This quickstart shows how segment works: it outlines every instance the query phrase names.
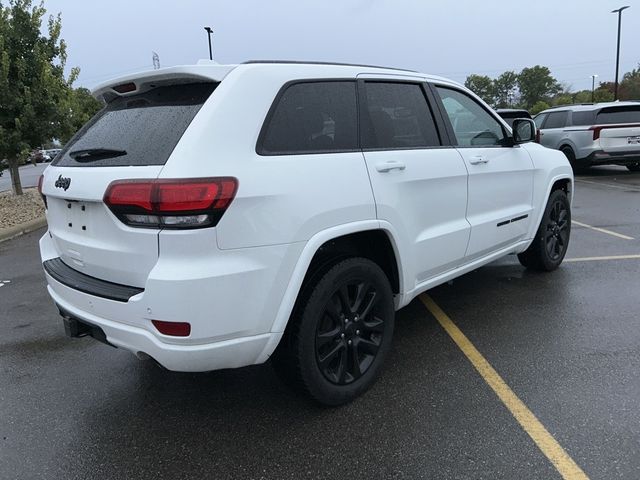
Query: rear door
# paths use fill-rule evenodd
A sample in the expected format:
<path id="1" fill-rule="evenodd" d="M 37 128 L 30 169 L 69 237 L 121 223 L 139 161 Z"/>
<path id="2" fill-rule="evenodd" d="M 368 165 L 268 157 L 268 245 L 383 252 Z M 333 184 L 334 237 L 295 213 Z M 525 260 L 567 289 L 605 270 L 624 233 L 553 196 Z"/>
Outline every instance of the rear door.
<path id="1" fill-rule="evenodd" d="M 463 158 L 469 173 L 467 219 L 471 225 L 471 234 L 466 256 L 469 262 L 525 238 L 532 219 L 533 185 L 533 163 L 527 151 L 519 146 L 510 146 L 509 134 L 496 117 L 468 93 L 450 86 L 436 86 L 435 90 L 445 117 L 449 120 L 450 133 L 459 153 Z"/>
<path id="2" fill-rule="evenodd" d="M 443 132 L 439 131 L 424 85 L 418 82 L 386 81 L 371 78 L 359 80 L 361 115 L 361 142 L 375 198 L 378 218 L 392 224 L 402 245 L 397 246 L 410 257 L 410 262 L 403 267 L 415 281 L 415 285 L 406 285 L 409 289 L 433 276 L 456 267 L 461 263 L 469 239 L 470 227 L 465 217 L 467 198 L 467 171 L 464 162 L 454 148 L 445 144 Z"/>
<path id="3" fill-rule="evenodd" d="M 59 256 L 69 266 L 87 275 L 120 284 L 143 287 L 148 274 L 158 259 L 158 229 L 129 227 L 116 218 L 102 201 L 110 182 L 125 179 L 153 179 L 157 178 L 179 140 L 203 104 L 215 88 L 216 83 L 195 83 L 160 87 L 114 99 L 79 131 L 45 172 L 42 191 L 46 197 L 49 232 Z"/>

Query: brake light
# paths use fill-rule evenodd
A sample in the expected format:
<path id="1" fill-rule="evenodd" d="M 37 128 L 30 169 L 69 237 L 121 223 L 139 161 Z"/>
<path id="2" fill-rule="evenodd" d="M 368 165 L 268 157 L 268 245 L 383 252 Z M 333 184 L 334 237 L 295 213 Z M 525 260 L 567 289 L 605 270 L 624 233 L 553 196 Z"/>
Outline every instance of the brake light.
<path id="1" fill-rule="evenodd" d="M 39 193 L 40 194 L 44 204 L 46 210 L 48 208 L 46 196 L 44 195 L 42 190 L 44 178 L 44 177 L 43 173 L 39 176 L 37 188 Z"/>
<path id="2" fill-rule="evenodd" d="M 599 126 L 593 126 L 588 129 L 592 131 L 593 131 L 593 139 L 594 141 L 598 139 L 599 139 L 601 130 L 605 127 Z"/>
<path id="3" fill-rule="evenodd" d="M 171 336 L 186 337 L 190 335 L 191 327 L 190 323 L 184 322 L 172 322 L 156 320 L 152 320 L 152 323 L 160 333 Z"/>
<path id="4" fill-rule="evenodd" d="M 112 89 L 121 94 L 128 93 L 135 91 L 137 88 L 135 83 L 131 82 L 123 84 L 112 87 L 114 88 Z"/>
<path id="5" fill-rule="evenodd" d="M 541 141 L 541 132 L 540 128 L 537 128 L 536 131 L 535 141 L 536 143 L 540 143 Z"/>
<path id="6" fill-rule="evenodd" d="M 124 223 L 130 226 L 152 228 L 200 228 L 216 226 L 234 198 L 238 187 L 238 180 L 232 177 L 218 177 L 214 178 L 192 179 L 120 180 L 112 182 L 107 189 L 103 201 L 114 214 Z"/>

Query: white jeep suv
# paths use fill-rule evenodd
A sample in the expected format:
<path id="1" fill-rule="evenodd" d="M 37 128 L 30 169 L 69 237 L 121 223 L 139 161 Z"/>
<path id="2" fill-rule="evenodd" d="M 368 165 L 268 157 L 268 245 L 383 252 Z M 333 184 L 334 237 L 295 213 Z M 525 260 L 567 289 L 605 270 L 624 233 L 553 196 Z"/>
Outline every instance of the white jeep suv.
<path id="1" fill-rule="evenodd" d="M 226 66 L 204 62 L 193 66 L 168 68 L 121 78 L 100 86 L 94 93 L 107 105 L 75 135 L 45 172 L 39 186 L 47 205 L 48 230 L 39 243 L 50 293 L 71 336 L 87 335 L 153 360 L 173 371 L 205 371 L 263 363 L 270 358 L 283 377 L 323 404 L 335 405 L 351 400 L 372 384 L 390 347 L 395 312 L 424 291 L 508 254 L 517 254 L 526 267 L 549 271 L 561 264 L 569 242 L 573 173 L 563 154 L 531 142 L 536 132 L 532 120 L 518 119 L 512 129 L 468 89 L 445 79 L 408 71 L 365 66 L 284 62 L 255 62 Z"/>

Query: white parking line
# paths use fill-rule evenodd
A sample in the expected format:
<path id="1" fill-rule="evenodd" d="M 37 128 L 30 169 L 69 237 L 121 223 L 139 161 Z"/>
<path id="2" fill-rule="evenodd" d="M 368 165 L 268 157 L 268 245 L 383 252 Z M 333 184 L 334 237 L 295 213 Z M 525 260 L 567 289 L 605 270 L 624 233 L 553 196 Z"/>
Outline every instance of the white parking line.
<path id="1" fill-rule="evenodd" d="M 629 185 L 617 184 L 617 185 L 606 183 L 592 181 L 580 179 L 575 179 L 575 182 L 582 183 L 604 186 L 617 189 L 626 190 L 640 191 L 639 187 L 635 185 Z"/>
<path id="2" fill-rule="evenodd" d="M 614 236 L 622 239 L 629 240 L 634 240 L 634 237 L 632 237 L 618 233 L 605 229 L 598 227 L 593 226 L 573 220 L 572 221 L 573 224 L 596 231 Z"/>
<path id="3" fill-rule="evenodd" d="M 617 260 L 636 259 L 640 259 L 640 254 L 633 254 L 631 255 L 604 256 L 594 257 L 588 257 L 568 258 L 564 259 L 564 262 L 579 262 L 598 261 Z"/>

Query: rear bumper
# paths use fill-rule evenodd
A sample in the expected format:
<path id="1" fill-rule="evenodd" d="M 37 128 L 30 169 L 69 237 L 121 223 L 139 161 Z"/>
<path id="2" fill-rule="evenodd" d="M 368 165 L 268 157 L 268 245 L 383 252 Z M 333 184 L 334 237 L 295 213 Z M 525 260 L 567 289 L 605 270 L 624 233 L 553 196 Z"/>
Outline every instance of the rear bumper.
<path id="1" fill-rule="evenodd" d="M 57 277 L 45 269 L 49 294 L 65 315 L 101 329 L 104 333 L 106 343 L 138 353 L 147 354 L 169 370 L 193 372 L 238 367 L 265 362 L 274 350 L 283 333 L 271 331 L 288 283 L 283 280 L 290 277 L 303 245 L 295 244 L 220 251 L 207 242 L 199 249 L 197 234 L 188 237 L 188 250 L 176 239 L 176 247 L 182 245 L 181 250 L 165 248 L 166 255 L 160 257 L 137 294 L 126 298 L 113 299 L 113 288 L 133 288 L 106 282 L 62 268 L 56 270 Z M 167 336 L 161 333 L 154 327 L 152 320 L 191 323 L 191 334 L 186 337 Z M 43 264 L 60 256 L 47 232 L 41 239 L 40 246 Z M 170 250 L 178 253 L 169 255 Z"/>
<path id="2" fill-rule="evenodd" d="M 116 347 L 125 349 L 137 354 L 143 353 L 151 357 L 168 370 L 186 372 L 197 372 L 208 371 L 226 368 L 234 368 L 264 362 L 268 357 L 264 352 L 266 347 L 275 341 L 276 345 L 281 335 L 270 333 L 199 345 L 182 345 L 168 344 L 161 341 L 153 334 L 145 329 L 106 319 L 78 309 L 64 299 L 49 285 L 49 293 L 63 314 L 71 320 L 79 320 L 84 323 L 95 327 L 104 333 L 104 340 L 100 338 L 95 338 Z"/>
<path id="3" fill-rule="evenodd" d="M 610 153 L 602 150 L 598 150 L 593 152 L 585 158 L 577 161 L 584 162 L 584 166 L 590 166 L 611 164 L 624 165 L 639 163 L 640 161 L 640 150 L 625 152 L 620 152 Z"/>

